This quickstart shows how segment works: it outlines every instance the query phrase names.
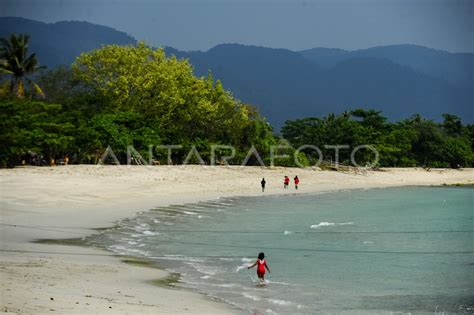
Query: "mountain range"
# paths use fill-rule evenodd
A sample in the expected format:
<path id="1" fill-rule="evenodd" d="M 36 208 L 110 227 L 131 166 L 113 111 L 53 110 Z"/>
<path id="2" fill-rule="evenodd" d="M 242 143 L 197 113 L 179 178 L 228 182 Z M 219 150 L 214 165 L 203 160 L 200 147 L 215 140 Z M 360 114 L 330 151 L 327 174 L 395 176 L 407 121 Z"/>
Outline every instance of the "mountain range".
<path id="1" fill-rule="evenodd" d="M 220 44 L 207 51 L 180 51 L 170 47 L 165 47 L 167 54 L 188 59 L 193 65 L 197 76 L 206 76 L 210 70 L 214 78 L 218 79 L 240 100 L 257 106 L 261 112 L 278 131 L 285 120 L 306 117 L 318 117 L 333 112 L 337 113 L 357 108 L 371 108 L 379 110 L 391 120 L 404 119 L 416 113 L 431 119 L 440 120 L 443 113 L 457 114 L 467 123 L 473 123 L 474 87 L 474 53 L 452 53 L 415 45 L 392 45 L 352 51 L 328 48 L 316 48 L 300 51 L 233 44 Z M 108 44 L 128 45 L 137 42 L 132 36 L 109 27 L 84 22 L 66 21 L 51 24 L 15 17 L 2 17 L 0 21 L 0 37 L 6 37 L 12 33 L 27 33 L 31 35 L 30 50 L 37 53 L 39 61 L 51 68 L 61 64 L 70 65 L 80 53 Z"/>

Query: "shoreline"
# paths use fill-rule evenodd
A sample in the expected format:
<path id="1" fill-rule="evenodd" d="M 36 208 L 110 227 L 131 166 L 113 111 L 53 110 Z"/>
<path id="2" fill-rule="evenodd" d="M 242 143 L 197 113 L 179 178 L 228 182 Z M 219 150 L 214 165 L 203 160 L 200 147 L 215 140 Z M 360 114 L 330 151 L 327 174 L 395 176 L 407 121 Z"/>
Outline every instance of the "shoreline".
<path id="1" fill-rule="evenodd" d="M 1 272 L 2 277 L 1 294 L 2 311 L 34 313 L 48 312 L 52 309 L 64 313 L 94 312 L 99 313 L 114 311 L 134 313 L 156 311 L 163 313 L 233 313 L 238 311 L 221 302 L 212 300 L 205 295 L 186 290 L 165 288 L 150 284 L 150 280 L 166 278 L 169 274 L 163 270 L 144 266 L 125 264 L 117 255 L 105 255 L 106 250 L 73 246 L 32 243 L 34 239 L 61 239 L 84 236 L 96 233 L 93 229 L 113 226 L 118 221 L 155 207 L 210 200 L 219 198 L 262 195 L 260 188 L 261 176 L 267 179 L 267 191 L 264 195 L 299 193 L 314 193 L 339 190 L 409 186 L 438 186 L 474 183 L 474 169 L 453 170 L 439 169 L 389 169 L 361 174 L 276 167 L 267 170 L 257 167 L 213 167 L 188 166 L 168 167 L 71 165 L 54 167 L 29 167 L 1 170 L 1 235 L 2 239 Z M 297 192 L 292 188 L 285 192 L 280 184 L 284 175 L 294 176 L 298 175 L 302 181 Z M 34 251 L 45 253 L 16 253 L 3 250 Z M 47 279 L 51 269 L 55 270 L 54 278 Z"/>

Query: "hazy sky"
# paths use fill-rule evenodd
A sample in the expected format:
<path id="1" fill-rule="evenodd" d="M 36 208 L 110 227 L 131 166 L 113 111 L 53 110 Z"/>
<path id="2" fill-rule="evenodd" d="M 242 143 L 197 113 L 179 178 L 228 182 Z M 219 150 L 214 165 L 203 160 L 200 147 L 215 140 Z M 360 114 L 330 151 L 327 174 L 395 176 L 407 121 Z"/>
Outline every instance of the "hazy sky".
<path id="1" fill-rule="evenodd" d="M 19 16 L 47 22 L 54 22 L 62 20 L 74 20 L 87 21 L 113 27 L 156 46 L 166 45 L 185 50 L 206 50 L 220 43 L 238 43 L 298 50 L 316 47 L 328 47 L 348 49 L 358 49 L 381 45 L 408 43 L 456 52 L 474 52 L 474 0 L 331 0 L 154 0 L 0 0 L 0 16 Z"/>

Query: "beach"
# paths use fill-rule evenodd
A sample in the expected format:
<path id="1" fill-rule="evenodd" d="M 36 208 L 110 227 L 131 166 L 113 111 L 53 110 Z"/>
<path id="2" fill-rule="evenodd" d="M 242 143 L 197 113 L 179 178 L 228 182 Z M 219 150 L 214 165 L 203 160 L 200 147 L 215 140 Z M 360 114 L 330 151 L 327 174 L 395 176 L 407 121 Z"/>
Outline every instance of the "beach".
<path id="1" fill-rule="evenodd" d="M 56 167 L 28 167 L 0 170 L 1 180 L 1 257 L 0 262 L 1 286 L 1 311 L 12 313 L 44 313 L 54 311 L 62 313 L 162 313 L 219 314 L 240 312 L 224 304 L 194 292 L 172 289 L 152 284 L 153 280 L 164 278 L 168 275 L 166 271 L 138 264 L 128 264 L 108 251 L 87 247 L 31 243 L 40 239 L 67 239 L 78 238 L 97 232 L 94 228 L 108 227 L 141 211 L 146 211 L 154 207 L 210 200 L 225 197 L 296 193 L 292 186 L 287 190 L 283 190 L 283 176 L 288 175 L 291 179 L 297 174 L 301 181 L 298 193 L 312 193 L 350 189 L 420 185 L 424 186 L 435 185 L 474 184 L 474 169 L 455 170 L 411 168 L 374 171 L 343 172 L 288 168 L 176 166 L 113 166 L 73 165 Z M 267 182 L 265 194 L 261 192 L 260 182 L 263 176 Z"/>

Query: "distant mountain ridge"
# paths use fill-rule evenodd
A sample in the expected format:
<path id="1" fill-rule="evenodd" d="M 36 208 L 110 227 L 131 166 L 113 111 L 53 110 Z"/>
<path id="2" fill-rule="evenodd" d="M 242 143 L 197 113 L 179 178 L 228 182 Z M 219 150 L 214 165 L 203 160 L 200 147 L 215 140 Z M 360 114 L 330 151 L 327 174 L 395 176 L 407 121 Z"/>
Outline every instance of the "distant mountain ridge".
<path id="1" fill-rule="evenodd" d="M 395 63 L 411 67 L 415 70 L 431 76 L 445 80 L 456 86 L 467 86 L 472 82 L 474 74 L 474 53 L 450 53 L 445 51 L 433 49 L 421 46 L 404 44 L 406 45 L 395 45 L 374 47 L 360 50 L 350 51 L 339 49 L 316 48 L 300 51 L 301 54 L 316 64 L 326 68 L 330 68 L 345 60 L 356 58 L 378 58 L 387 59 Z"/>
<path id="2" fill-rule="evenodd" d="M 353 51 L 339 49 L 317 48 L 297 52 L 289 50 L 234 44 L 221 44 L 205 52 L 199 51 L 183 52 L 167 46 L 166 53 L 189 59 L 195 68 L 195 74 L 205 77 L 210 69 L 214 77 L 221 80 L 226 88 L 231 90 L 235 96 L 241 100 L 258 106 L 261 112 L 278 130 L 285 120 L 310 116 L 317 117 L 332 112 L 336 113 L 361 107 L 382 110 L 384 115 L 393 120 L 405 118 L 417 112 L 425 117 L 440 120 L 441 114 L 449 112 L 461 116 L 465 122 L 473 122 L 474 95 L 473 91 L 474 53 L 451 53 L 414 45 L 392 45 Z M 50 67 L 62 64 L 70 64 L 80 53 L 108 44 L 126 45 L 137 43 L 133 37 L 108 27 L 82 22 L 61 22 L 49 24 L 20 18 L 0 18 L 0 37 L 5 37 L 12 33 L 29 33 L 31 37 L 31 51 L 37 52 L 39 60 Z"/>
<path id="3" fill-rule="evenodd" d="M 391 119 L 403 119 L 415 113 L 419 113 L 428 118 L 439 119 L 444 112 L 457 113 L 466 121 L 472 121 L 472 89 L 461 86 L 455 86 L 443 79 L 420 72 L 407 65 L 401 65 L 385 58 L 365 57 L 357 57 L 344 59 L 328 67 L 319 65 L 303 55 L 287 50 L 278 50 L 269 48 L 234 44 L 219 45 L 207 52 L 190 52 L 179 57 L 188 57 L 193 64 L 206 65 L 196 68 L 197 75 L 205 75 L 204 69 L 210 68 L 216 78 L 221 79 L 234 93 L 238 98 L 248 102 L 258 104 L 262 113 L 277 127 L 287 119 L 309 116 L 319 116 L 332 112 L 336 113 L 361 107 L 378 109 Z M 264 61 L 261 56 L 266 56 Z"/>
<path id="4" fill-rule="evenodd" d="M 31 36 L 30 43 L 31 51 L 36 52 L 41 63 L 51 67 L 71 64 L 80 53 L 94 49 L 107 44 L 116 44 L 120 45 L 133 44 L 137 41 L 128 34 L 121 32 L 109 27 L 94 24 L 86 22 L 70 21 L 62 21 L 54 23 L 45 23 L 27 19 L 15 17 L 2 17 L 0 20 L 0 37 L 6 37 L 13 33 L 27 33 Z"/>

